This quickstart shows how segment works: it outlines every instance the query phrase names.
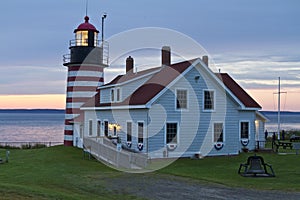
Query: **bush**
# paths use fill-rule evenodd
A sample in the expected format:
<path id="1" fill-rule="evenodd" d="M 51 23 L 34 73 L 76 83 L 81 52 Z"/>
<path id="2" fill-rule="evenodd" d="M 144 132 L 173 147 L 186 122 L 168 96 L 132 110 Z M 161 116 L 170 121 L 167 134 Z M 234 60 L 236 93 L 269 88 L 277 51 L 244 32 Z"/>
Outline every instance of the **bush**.
<path id="1" fill-rule="evenodd" d="M 21 149 L 34 149 L 45 148 L 48 146 L 44 144 L 37 143 L 33 145 L 29 143 L 30 144 L 25 144 L 21 146 Z"/>

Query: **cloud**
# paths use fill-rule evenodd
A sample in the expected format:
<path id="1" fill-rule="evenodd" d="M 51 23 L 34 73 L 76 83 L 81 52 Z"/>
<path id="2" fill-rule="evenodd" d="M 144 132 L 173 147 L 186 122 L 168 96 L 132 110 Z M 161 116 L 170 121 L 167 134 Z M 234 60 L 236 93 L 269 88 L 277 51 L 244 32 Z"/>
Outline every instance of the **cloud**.
<path id="1" fill-rule="evenodd" d="M 0 88 L 0 95 L 25 94 L 65 94 L 66 71 L 62 68 L 53 66 L 53 68 L 49 67 L 37 66 L 4 66 L 6 67 L 1 66 L 0 71 L 1 71 Z"/>
<path id="2" fill-rule="evenodd" d="M 287 88 L 299 88 L 300 91 L 300 59 L 298 55 L 294 55 L 291 53 L 288 55 L 265 54 L 259 53 L 255 54 L 251 54 L 246 55 L 241 53 L 232 53 L 226 54 L 222 54 L 214 55 L 214 60 L 216 64 L 217 68 L 221 69 L 221 72 L 228 73 L 240 84 L 247 89 L 255 89 L 272 88 L 276 89 L 278 84 L 278 77 L 281 77 L 281 86 Z"/>

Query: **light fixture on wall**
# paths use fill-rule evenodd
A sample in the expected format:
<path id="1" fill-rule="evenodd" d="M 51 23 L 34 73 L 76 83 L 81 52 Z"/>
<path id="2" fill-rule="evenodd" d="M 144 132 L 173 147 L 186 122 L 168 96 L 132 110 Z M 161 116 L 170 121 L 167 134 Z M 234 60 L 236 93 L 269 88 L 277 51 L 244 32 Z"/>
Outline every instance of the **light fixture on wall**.
<path id="1" fill-rule="evenodd" d="M 119 124 L 115 123 L 110 123 L 108 124 L 109 130 L 113 130 L 115 127 L 117 131 L 120 131 L 121 130 L 121 126 Z"/>

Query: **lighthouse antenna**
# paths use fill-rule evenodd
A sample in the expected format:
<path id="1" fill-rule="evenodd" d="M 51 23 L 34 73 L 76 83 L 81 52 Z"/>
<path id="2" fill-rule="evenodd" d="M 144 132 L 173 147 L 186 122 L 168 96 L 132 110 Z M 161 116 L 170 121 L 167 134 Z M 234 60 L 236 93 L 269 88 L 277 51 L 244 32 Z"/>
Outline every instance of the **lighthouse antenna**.
<path id="1" fill-rule="evenodd" d="M 88 16 L 88 0 L 86 0 L 86 16 Z"/>

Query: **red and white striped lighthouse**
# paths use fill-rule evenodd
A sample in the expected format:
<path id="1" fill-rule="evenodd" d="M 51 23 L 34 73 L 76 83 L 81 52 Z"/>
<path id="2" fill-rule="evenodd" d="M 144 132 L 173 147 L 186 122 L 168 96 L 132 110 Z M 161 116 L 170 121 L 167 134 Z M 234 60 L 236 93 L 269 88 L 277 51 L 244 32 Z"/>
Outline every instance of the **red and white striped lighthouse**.
<path id="1" fill-rule="evenodd" d="M 70 54 L 64 55 L 64 64 L 68 69 L 66 97 L 65 125 L 64 136 L 64 144 L 67 146 L 80 146 L 78 143 L 82 137 L 82 132 L 83 116 L 83 111 L 80 110 L 80 107 L 94 96 L 95 96 L 97 88 L 104 84 L 103 75 L 103 69 L 108 66 L 108 55 L 105 54 L 108 47 L 106 42 L 97 40 L 99 31 L 89 21 L 89 16 L 84 17 L 85 22 L 79 25 L 77 29 L 74 30 L 75 35 L 75 39 L 70 40 Z"/>

